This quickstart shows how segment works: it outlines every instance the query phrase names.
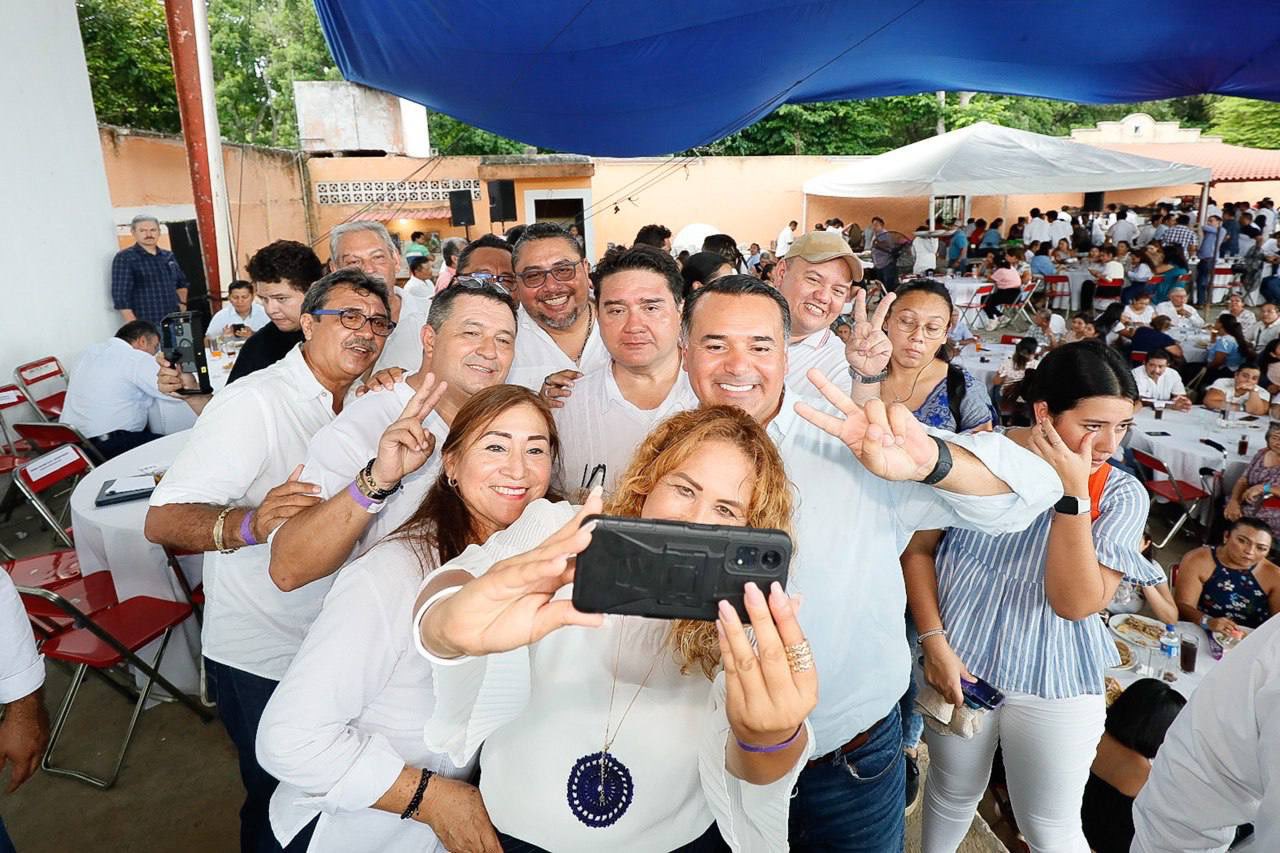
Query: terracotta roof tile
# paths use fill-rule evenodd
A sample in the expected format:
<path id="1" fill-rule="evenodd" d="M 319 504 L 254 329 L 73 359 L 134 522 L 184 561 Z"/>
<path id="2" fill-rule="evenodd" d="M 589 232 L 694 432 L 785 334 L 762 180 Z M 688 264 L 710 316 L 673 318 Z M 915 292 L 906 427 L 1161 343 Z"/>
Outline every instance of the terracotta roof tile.
<path id="1" fill-rule="evenodd" d="M 1215 141 L 1203 141 L 1194 143 L 1083 143 L 1115 151 L 1210 168 L 1215 181 L 1255 181 L 1280 179 L 1280 150 L 1259 149 L 1237 146 Z"/>

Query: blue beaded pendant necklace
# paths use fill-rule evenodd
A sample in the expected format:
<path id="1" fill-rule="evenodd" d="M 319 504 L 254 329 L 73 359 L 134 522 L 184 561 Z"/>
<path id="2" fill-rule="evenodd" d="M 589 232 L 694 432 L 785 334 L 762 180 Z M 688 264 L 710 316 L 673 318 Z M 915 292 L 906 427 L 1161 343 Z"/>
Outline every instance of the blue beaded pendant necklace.
<path id="1" fill-rule="evenodd" d="M 634 798 L 634 783 L 630 770 L 610 752 L 624 722 L 656 667 L 658 660 L 666 649 L 660 648 L 644 678 L 623 713 L 611 737 L 610 730 L 623 637 L 620 625 L 619 635 L 602 750 L 578 758 L 570 771 L 567 783 L 567 800 L 570 810 L 580 822 L 591 828 L 601 828 L 613 825 L 626 813 Z"/>

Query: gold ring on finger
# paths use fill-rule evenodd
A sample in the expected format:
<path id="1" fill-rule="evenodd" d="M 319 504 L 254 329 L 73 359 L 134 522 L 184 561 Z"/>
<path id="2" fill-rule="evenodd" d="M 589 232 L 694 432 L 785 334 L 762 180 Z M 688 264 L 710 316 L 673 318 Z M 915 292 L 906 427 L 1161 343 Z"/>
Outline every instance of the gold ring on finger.
<path id="1" fill-rule="evenodd" d="M 798 643 L 785 646 L 784 651 L 786 655 L 789 667 L 794 672 L 804 672 L 813 669 L 813 657 L 809 642 L 805 640 Z"/>

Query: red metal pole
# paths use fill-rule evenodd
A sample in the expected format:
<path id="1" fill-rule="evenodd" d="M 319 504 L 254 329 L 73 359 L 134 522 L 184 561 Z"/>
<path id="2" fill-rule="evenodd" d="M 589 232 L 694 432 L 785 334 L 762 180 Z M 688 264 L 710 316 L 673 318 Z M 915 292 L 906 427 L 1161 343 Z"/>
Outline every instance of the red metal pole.
<path id="1" fill-rule="evenodd" d="M 208 293 L 212 310 L 216 312 L 221 306 L 221 282 L 217 249 L 213 198 L 194 24 L 193 0 L 165 0 L 167 27 L 182 127 L 188 161 Z"/>

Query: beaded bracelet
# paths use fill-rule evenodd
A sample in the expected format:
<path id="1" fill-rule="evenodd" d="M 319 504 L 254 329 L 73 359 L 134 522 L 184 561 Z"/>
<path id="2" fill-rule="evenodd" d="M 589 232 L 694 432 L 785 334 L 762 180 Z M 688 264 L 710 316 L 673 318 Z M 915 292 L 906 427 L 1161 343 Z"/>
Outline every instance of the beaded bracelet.
<path id="1" fill-rule="evenodd" d="M 400 816 L 401 820 L 407 820 L 415 818 L 419 809 L 428 783 L 434 775 L 433 771 L 423 768 L 421 772 L 421 776 L 414 794 L 406 808 Z"/>
<path id="2" fill-rule="evenodd" d="M 796 740 L 805 726 L 801 723 L 793 735 L 783 742 L 772 746 L 757 746 L 746 743 L 734 736 L 738 746 L 745 752 L 758 754 L 778 752 L 790 747 Z"/>

